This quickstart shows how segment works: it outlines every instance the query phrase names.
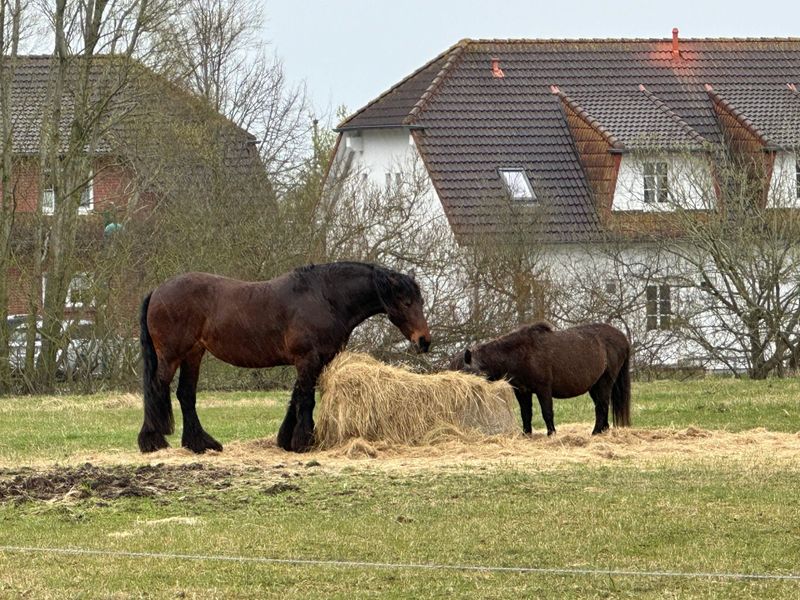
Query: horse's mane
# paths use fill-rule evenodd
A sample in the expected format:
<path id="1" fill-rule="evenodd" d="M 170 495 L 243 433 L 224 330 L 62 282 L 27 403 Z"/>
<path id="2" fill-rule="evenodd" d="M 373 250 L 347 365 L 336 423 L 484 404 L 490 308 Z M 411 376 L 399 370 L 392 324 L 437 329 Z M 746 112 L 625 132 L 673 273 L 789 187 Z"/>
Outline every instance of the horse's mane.
<path id="1" fill-rule="evenodd" d="M 404 291 L 419 294 L 419 287 L 412 277 L 377 264 L 353 261 L 340 261 L 331 263 L 317 264 L 313 263 L 295 268 L 292 274 L 303 283 L 307 283 L 309 279 L 325 275 L 344 275 L 350 272 L 367 270 L 378 276 L 375 280 L 380 293 L 388 293 L 399 286 Z M 388 275 L 397 275 L 394 286 L 390 285 Z"/>

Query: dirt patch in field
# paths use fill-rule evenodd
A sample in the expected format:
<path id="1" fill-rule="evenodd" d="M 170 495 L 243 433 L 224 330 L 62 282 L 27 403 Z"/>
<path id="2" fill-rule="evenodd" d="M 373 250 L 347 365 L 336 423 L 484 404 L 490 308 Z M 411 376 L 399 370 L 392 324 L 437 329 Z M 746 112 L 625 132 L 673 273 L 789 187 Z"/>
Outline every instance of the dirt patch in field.
<path id="1" fill-rule="evenodd" d="M 154 497 L 193 486 L 219 490 L 229 488 L 233 474 L 231 470 L 197 463 L 180 465 L 138 465 L 99 466 L 89 463 L 78 466 L 58 467 L 42 470 L 27 468 L 14 471 L 0 469 L 0 502 L 36 500 L 46 501 L 95 499 L 106 500 L 128 497 Z"/>

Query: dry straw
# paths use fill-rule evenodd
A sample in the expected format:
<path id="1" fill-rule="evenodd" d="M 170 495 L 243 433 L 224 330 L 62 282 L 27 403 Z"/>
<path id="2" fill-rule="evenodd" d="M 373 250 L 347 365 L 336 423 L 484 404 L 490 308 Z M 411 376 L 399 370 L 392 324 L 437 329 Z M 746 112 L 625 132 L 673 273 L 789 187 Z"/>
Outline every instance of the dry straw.
<path id="1" fill-rule="evenodd" d="M 356 438 L 399 445 L 423 445 L 454 438 L 516 433 L 518 429 L 513 391 L 506 381 L 492 383 L 474 375 L 451 371 L 426 375 L 414 373 L 402 368 L 390 366 L 364 354 L 340 353 L 323 373 L 319 381 L 321 396 L 317 414 L 316 436 L 318 447 L 322 449 L 336 447 Z"/>

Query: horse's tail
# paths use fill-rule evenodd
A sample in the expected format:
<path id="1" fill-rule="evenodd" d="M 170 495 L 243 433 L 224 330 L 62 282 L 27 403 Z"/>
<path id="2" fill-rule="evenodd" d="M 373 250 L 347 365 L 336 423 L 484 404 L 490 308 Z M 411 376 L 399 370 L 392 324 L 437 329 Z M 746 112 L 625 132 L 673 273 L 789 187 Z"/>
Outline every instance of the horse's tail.
<path id="1" fill-rule="evenodd" d="M 630 350 L 628 353 L 618 374 L 612 389 L 612 400 L 613 422 L 615 427 L 626 427 L 630 425 L 631 382 L 630 381 Z"/>
<path id="2" fill-rule="evenodd" d="M 142 351 L 143 366 L 144 422 L 138 438 L 139 447 L 142 452 L 150 452 L 165 446 L 166 442 L 163 438 L 163 434 L 170 434 L 174 432 L 174 419 L 169 394 L 169 386 L 158 380 L 158 357 L 148 327 L 147 318 L 152 292 L 144 298 L 140 313 L 140 339 Z"/>

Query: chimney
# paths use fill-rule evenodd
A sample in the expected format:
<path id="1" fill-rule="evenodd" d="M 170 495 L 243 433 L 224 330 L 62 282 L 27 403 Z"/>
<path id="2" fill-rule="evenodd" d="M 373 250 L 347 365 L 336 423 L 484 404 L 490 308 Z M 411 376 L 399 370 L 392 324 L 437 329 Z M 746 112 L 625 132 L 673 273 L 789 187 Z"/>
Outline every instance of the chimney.
<path id="1" fill-rule="evenodd" d="M 504 78 L 505 76 L 503 71 L 500 66 L 500 59 L 496 57 L 492 57 L 491 60 L 492 75 L 496 78 Z"/>
<path id="2" fill-rule="evenodd" d="M 672 52 L 673 58 L 680 58 L 679 41 L 679 36 L 678 38 L 679 31 L 677 27 L 672 29 Z"/>

